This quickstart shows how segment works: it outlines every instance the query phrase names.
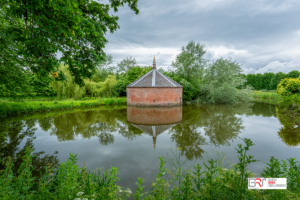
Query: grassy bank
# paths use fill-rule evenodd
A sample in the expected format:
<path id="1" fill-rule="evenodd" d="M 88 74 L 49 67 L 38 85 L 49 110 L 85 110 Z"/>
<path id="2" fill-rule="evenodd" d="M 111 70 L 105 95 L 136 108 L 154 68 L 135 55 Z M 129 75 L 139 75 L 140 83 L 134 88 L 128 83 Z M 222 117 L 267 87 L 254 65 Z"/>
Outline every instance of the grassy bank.
<path id="1" fill-rule="evenodd" d="M 278 95 L 276 91 L 263 91 L 255 90 L 257 91 L 253 91 L 252 96 L 255 99 L 271 99 L 282 100 L 282 97 L 279 95 Z"/>
<path id="2" fill-rule="evenodd" d="M 265 101 L 269 102 L 273 104 L 293 105 L 294 104 L 300 105 L 300 96 L 299 94 L 295 94 L 290 96 L 281 97 L 276 91 L 259 90 L 261 91 L 253 91 L 252 96 L 255 102 L 256 101 Z"/>
<path id="3" fill-rule="evenodd" d="M 66 109 L 69 109 L 85 107 L 90 107 L 104 105 L 122 104 L 126 104 L 126 98 L 104 98 L 100 99 L 94 98 L 85 98 L 81 100 L 63 99 L 65 100 L 54 100 L 50 101 L 44 100 L 38 100 L 18 99 L 17 101 L 13 101 L 9 99 L 0 99 L 0 117 L 7 117 L 13 115 L 25 114 L 29 113 L 46 111 Z"/>
<path id="4" fill-rule="evenodd" d="M 0 172 L 0 199 L 73 199 L 79 200 L 88 199 L 128 199 L 131 195 L 135 200 L 144 199 L 150 200 L 159 199 L 241 199 L 300 199 L 300 166 L 297 161 L 293 158 L 281 161 L 272 157 L 260 175 L 255 175 L 247 170 L 248 164 L 258 161 L 248 154 L 249 148 L 254 145 L 250 139 L 244 139 L 245 145 L 240 144 L 236 150 L 239 156 L 239 163 L 233 165 L 228 169 L 222 168 L 222 158 L 218 160 L 210 160 L 205 164 L 203 169 L 199 164 L 193 166 L 193 170 L 188 171 L 181 169 L 180 156 L 180 152 L 176 150 L 172 152 L 175 157 L 172 164 L 176 167 L 172 170 L 165 169 L 165 161 L 164 157 L 160 157 L 159 172 L 152 184 L 149 192 L 144 192 L 143 178 L 138 178 L 137 185 L 138 187 L 134 193 L 129 189 L 122 188 L 116 184 L 118 169 L 112 166 L 110 170 L 98 170 L 91 172 L 86 167 L 78 168 L 76 155 L 70 154 L 68 161 L 61 163 L 59 167 L 53 170 L 49 165 L 39 179 L 32 176 L 32 150 L 29 145 L 23 157 L 23 162 L 20 166 L 17 172 L 13 172 L 13 163 L 9 157 L 5 161 L 6 168 Z M 247 190 L 248 184 L 247 179 L 248 177 L 287 178 L 287 190 Z"/>

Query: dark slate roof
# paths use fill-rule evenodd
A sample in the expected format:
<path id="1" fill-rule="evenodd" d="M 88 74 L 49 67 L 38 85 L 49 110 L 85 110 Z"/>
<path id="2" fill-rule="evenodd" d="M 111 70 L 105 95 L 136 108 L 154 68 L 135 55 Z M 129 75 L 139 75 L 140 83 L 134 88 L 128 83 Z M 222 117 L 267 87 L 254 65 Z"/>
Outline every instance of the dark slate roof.
<path id="1" fill-rule="evenodd" d="M 161 73 L 155 69 L 152 69 L 152 70 L 143 76 L 133 82 L 126 87 L 184 87 L 182 86 L 173 80 Z"/>
<path id="2" fill-rule="evenodd" d="M 155 137 L 172 128 L 175 124 L 165 125 L 156 125 L 152 126 L 146 125 L 140 125 L 132 124 L 132 125 L 141 130 L 144 132 L 145 132 L 151 136 L 154 136 Z"/>

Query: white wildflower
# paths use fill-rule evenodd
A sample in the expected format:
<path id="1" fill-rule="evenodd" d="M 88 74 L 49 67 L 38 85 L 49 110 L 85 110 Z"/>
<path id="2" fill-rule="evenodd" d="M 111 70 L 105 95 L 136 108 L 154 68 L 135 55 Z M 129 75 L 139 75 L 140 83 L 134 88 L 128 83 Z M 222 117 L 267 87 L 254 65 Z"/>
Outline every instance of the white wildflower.
<path id="1" fill-rule="evenodd" d="M 83 196 L 81 195 L 85 192 L 79 192 L 75 195 L 78 196 Z"/>
<path id="2" fill-rule="evenodd" d="M 82 200 L 80 198 L 76 198 L 73 200 Z"/>
<path id="3" fill-rule="evenodd" d="M 121 193 L 122 193 L 122 190 L 118 191 Z"/>
<path id="4" fill-rule="evenodd" d="M 131 194 L 133 192 L 130 190 L 126 191 Z"/>

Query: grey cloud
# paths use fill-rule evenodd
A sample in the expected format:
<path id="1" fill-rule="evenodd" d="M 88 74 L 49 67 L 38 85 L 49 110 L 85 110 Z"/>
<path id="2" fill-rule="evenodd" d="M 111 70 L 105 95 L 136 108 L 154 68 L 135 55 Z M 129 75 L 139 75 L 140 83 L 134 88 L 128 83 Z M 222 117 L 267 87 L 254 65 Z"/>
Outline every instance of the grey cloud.
<path id="1" fill-rule="evenodd" d="M 223 48 L 225 52 L 221 53 L 222 57 L 230 57 L 242 64 L 245 69 L 254 69 L 254 73 L 257 69 L 264 67 L 273 62 L 290 62 L 294 60 L 300 55 L 300 53 L 297 49 L 300 44 L 300 24 L 298 23 L 300 6 L 300 1 L 292 0 L 283 1 L 277 0 L 261 0 L 251 1 L 229 0 L 205 0 L 201 1 L 195 0 L 188 1 L 168 0 L 139 0 L 140 15 L 136 15 L 127 7 L 121 8 L 118 13 L 110 12 L 120 17 L 119 23 L 121 28 L 113 34 L 107 34 L 108 43 L 105 51 L 112 54 L 115 64 L 127 56 L 131 55 L 136 58 L 139 63 L 151 65 L 153 54 L 159 54 L 157 61 L 158 66 L 169 66 L 182 46 L 186 45 L 190 40 L 206 44 L 208 52 L 206 58 L 215 60 L 216 54 L 209 49 Z M 229 49 L 227 53 L 223 46 Z M 123 49 L 124 51 L 115 52 Z"/>

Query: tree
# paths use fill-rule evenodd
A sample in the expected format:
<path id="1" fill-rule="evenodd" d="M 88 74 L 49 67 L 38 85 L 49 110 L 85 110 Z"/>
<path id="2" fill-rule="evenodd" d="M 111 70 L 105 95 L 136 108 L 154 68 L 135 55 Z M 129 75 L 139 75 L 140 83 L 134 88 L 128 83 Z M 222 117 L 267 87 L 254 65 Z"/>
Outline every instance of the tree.
<path id="1" fill-rule="evenodd" d="M 115 67 L 111 65 L 113 63 L 113 59 L 112 55 L 108 54 L 109 55 L 105 55 L 105 57 L 104 61 L 103 61 L 98 65 L 98 69 L 101 70 L 105 70 L 109 72 L 114 72 L 115 68 Z"/>
<path id="2" fill-rule="evenodd" d="M 198 43 L 197 44 L 193 41 L 190 41 L 185 48 L 184 46 L 183 46 L 180 54 L 176 56 L 176 60 L 172 62 L 172 66 L 176 68 L 176 73 L 181 76 L 185 79 L 190 82 L 191 82 L 195 81 L 193 80 L 194 78 L 199 79 L 203 74 L 204 66 L 206 62 L 205 61 L 203 57 L 203 56 L 206 52 L 204 49 L 205 45 Z"/>
<path id="3" fill-rule="evenodd" d="M 248 85 L 246 88 L 238 90 L 236 87 L 243 86 L 246 81 L 247 80 L 240 75 L 242 71 L 240 64 L 230 59 L 224 59 L 222 58 L 217 60 L 213 63 L 209 65 L 205 72 L 204 80 L 204 84 L 201 88 L 202 93 L 204 93 L 207 100 L 213 103 L 234 103 L 240 101 L 249 101 L 249 89 Z"/>
<path id="4" fill-rule="evenodd" d="M 259 73 L 255 75 L 254 84 L 254 88 L 257 90 L 265 89 L 263 87 L 263 75 Z"/>
<path id="5" fill-rule="evenodd" d="M 130 84 L 132 82 L 139 78 L 147 73 L 152 70 L 152 67 L 143 67 L 137 66 L 128 70 L 126 73 L 122 73 L 119 78 L 114 88 L 116 93 L 116 96 L 126 96 L 126 86 Z"/>
<path id="6" fill-rule="evenodd" d="M 255 74 L 247 74 L 246 78 L 247 82 L 246 80 L 246 85 L 252 86 L 255 90 L 256 89 L 255 86 L 254 82 L 255 84 Z"/>
<path id="7" fill-rule="evenodd" d="M 113 57 L 110 55 L 106 55 L 105 60 L 99 64 L 96 70 L 92 76 L 92 80 L 95 82 L 101 82 L 105 81 L 105 79 L 109 76 L 107 75 L 112 75 L 116 68 L 117 67 L 115 67 L 111 65 L 113 62 Z"/>
<path id="8" fill-rule="evenodd" d="M 290 72 L 287 74 L 287 77 L 294 78 L 298 78 L 300 76 L 300 72 L 296 70 L 294 70 Z"/>
<path id="9" fill-rule="evenodd" d="M 6 17 L 7 10 L 6 6 L 1 3 L 0 6 L 0 95 L 9 96 L 14 96 L 18 93 L 28 94 L 32 92 L 29 85 L 28 74 L 28 70 L 22 67 L 24 64 L 24 59 L 18 56 L 18 50 L 23 48 L 24 45 L 21 44 L 21 42 L 15 41 L 12 39 L 10 32 L 6 31 L 9 26 L 14 27 L 19 27 L 23 22 L 19 19 L 11 19 Z"/>
<path id="10" fill-rule="evenodd" d="M 272 79 L 275 75 L 274 73 L 264 73 L 262 76 L 262 81 L 263 89 L 271 90 L 271 88 L 270 84 Z"/>
<path id="11" fill-rule="evenodd" d="M 121 62 L 117 64 L 117 72 L 126 72 L 136 66 L 137 64 L 136 59 L 130 56 L 128 57 L 127 57 L 121 61 Z"/>
<path id="12" fill-rule="evenodd" d="M 90 78 L 95 70 L 97 65 L 105 60 L 105 55 L 103 49 L 108 41 L 104 36 L 108 30 L 112 33 L 120 27 L 117 22 L 119 18 L 109 14 L 110 6 L 116 13 L 119 7 L 128 4 L 131 9 L 138 15 L 137 0 L 116 0 L 110 1 L 110 4 L 102 4 L 95 1 L 83 0 L 33 0 L 29 1 L 9 0 L 2 0 L 0 7 L 1 18 L 0 33 L 0 41 L 12 41 L 19 46 L 15 48 L 9 45 L 0 52 L 0 57 L 4 57 L 8 50 L 13 56 L 6 57 L 14 65 L 10 67 L 20 69 L 23 67 L 29 67 L 33 72 L 43 76 L 50 74 L 57 71 L 59 63 L 63 62 L 68 65 L 68 69 L 77 84 L 84 85 L 84 78 Z M 56 53 L 60 51 L 63 57 L 57 58 Z"/>
<path id="13" fill-rule="evenodd" d="M 287 75 L 282 72 L 279 72 L 275 74 L 273 78 L 272 78 L 270 83 L 270 87 L 272 90 L 276 90 L 277 86 L 280 82 L 281 80 L 287 77 Z"/>

